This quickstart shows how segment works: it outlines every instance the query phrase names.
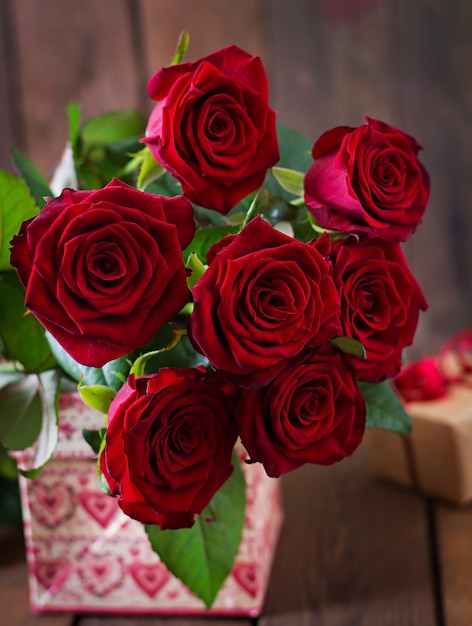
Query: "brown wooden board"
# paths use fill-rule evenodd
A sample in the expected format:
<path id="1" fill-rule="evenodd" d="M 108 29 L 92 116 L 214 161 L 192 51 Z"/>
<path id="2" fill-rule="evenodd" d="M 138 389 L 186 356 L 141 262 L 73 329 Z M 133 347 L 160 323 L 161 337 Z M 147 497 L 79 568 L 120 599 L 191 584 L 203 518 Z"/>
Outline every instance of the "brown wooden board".
<path id="1" fill-rule="evenodd" d="M 141 0 L 141 21 L 149 76 L 154 73 L 161 67 L 169 64 L 174 52 L 179 35 L 183 31 L 189 32 L 190 43 L 185 60 L 194 60 L 231 44 L 237 45 L 254 55 L 265 57 L 264 40 L 263 36 L 265 20 L 260 0 L 240 0 L 234 3 L 229 3 L 224 0 L 206 0 L 202 2 L 189 2 L 185 0 Z"/>
<path id="2" fill-rule="evenodd" d="M 44 175 L 48 175 L 60 156 L 67 137 L 67 122 L 65 107 L 74 100 L 82 106 L 84 118 L 101 112 L 137 106 L 138 102 L 137 84 L 128 8 L 126 0 L 83 0 L 77 3 L 66 0 L 46 0 L 40 1 L 14 0 L 15 18 L 20 57 L 22 104 L 28 153 Z"/>
<path id="3" fill-rule="evenodd" d="M 326 129 L 342 124 L 358 126 L 366 114 L 398 126 L 415 137 L 424 147 L 421 157 L 431 174 L 432 195 L 423 223 L 404 248 L 412 268 L 430 304 L 430 309 L 421 319 L 411 356 L 420 356 L 435 352 L 449 335 L 472 324 L 472 199 L 469 180 L 472 169 L 472 80 L 469 67 L 472 61 L 472 4 L 466 0 L 443 2 L 399 0 L 365 0 L 354 2 L 343 0 L 324 0 L 316 2 L 264 0 L 264 23 L 266 31 L 267 59 L 273 99 L 281 121 L 302 131 L 313 141 Z"/>
<path id="4" fill-rule="evenodd" d="M 15 35 L 12 25 L 12 13 L 10 0 L 6 0 L 0 4 L 0 168 L 13 172 L 13 165 L 10 156 L 11 148 L 20 146 L 22 139 L 20 113 L 18 105 L 18 89 L 19 73 Z"/>
<path id="5" fill-rule="evenodd" d="M 437 504 L 436 509 L 438 547 L 443 599 L 443 610 L 447 626 L 469 626 L 472 622 L 472 508 L 455 508 Z"/>
<path id="6" fill-rule="evenodd" d="M 425 506 L 422 497 L 380 484 L 373 478 L 362 447 L 349 459 L 330 467 L 306 466 L 285 476 L 283 482 L 286 517 L 272 574 L 265 610 L 258 626 L 293 626 L 301 624 L 321 624 L 328 626 L 351 624 L 378 626 L 433 626 L 435 622 L 435 607 L 429 560 L 428 527 Z"/>
<path id="7" fill-rule="evenodd" d="M 173 617 L 165 618 L 140 616 L 138 617 L 93 616 L 89 617 L 84 617 L 80 618 L 75 626 L 253 626 L 253 619 L 236 619 L 232 618 L 224 619 L 220 619 L 215 617 L 201 618 L 189 618 Z"/>

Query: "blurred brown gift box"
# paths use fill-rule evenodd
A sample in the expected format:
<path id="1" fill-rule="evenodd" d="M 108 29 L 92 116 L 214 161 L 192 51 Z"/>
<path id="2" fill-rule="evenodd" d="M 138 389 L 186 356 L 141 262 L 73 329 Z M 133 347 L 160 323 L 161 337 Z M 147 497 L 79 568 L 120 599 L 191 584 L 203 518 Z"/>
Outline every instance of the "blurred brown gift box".
<path id="1" fill-rule="evenodd" d="M 457 505 L 472 502 L 472 387 L 458 384 L 454 384 L 449 387 L 445 396 L 438 399 L 405 403 L 405 407 L 412 419 L 413 425 L 412 433 L 407 437 L 378 429 L 369 429 L 365 436 L 374 471 L 379 477 L 442 499 Z"/>

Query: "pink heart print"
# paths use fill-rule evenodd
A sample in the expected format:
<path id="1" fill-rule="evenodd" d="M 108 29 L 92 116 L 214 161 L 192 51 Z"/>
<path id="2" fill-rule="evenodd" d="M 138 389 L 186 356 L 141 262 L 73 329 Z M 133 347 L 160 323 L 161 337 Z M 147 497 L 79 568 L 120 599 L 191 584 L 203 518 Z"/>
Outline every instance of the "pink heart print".
<path id="1" fill-rule="evenodd" d="M 256 573 L 256 564 L 252 563 L 236 562 L 232 572 L 233 577 L 241 588 L 253 597 L 256 597 L 259 589 L 259 586 Z"/>
<path id="2" fill-rule="evenodd" d="M 84 553 L 78 556 L 78 562 L 77 571 L 82 583 L 89 593 L 102 597 L 106 596 L 122 583 L 124 575 L 124 568 L 122 560 L 115 555 L 108 552 L 101 552 L 103 553 L 91 554 Z"/>
<path id="3" fill-rule="evenodd" d="M 104 528 L 107 527 L 118 511 L 117 500 L 100 491 L 90 491 L 84 490 L 79 495 L 79 501 L 86 512 L 99 524 Z"/>
<path id="4" fill-rule="evenodd" d="M 169 579 L 171 576 L 169 572 L 163 564 L 159 562 L 151 564 L 139 562 L 134 562 L 129 567 L 129 572 L 137 584 L 146 594 L 152 598 L 156 596 Z"/>
<path id="5" fill-rule="evenodd" d="M 67 578 L 70 572 L 71 568 L 70 564 L 65 559 L 37 559 L 35 562 L 35 575 L 39 583 L 46 589 L 53 593 L 55 593 L 60 588 Z"/>
<path id="6" fill-rule="evenodd" d="M 68 486 L 62 483 L 58 482 L 47 484 L 39 482 L 33 482 L 30 488 L 30 507 L 32 515 L 35 521 L 41 525 L 52 529 L 56 529 L 74 514 L 75 508 L 75 500 L 73 490 Z"/>

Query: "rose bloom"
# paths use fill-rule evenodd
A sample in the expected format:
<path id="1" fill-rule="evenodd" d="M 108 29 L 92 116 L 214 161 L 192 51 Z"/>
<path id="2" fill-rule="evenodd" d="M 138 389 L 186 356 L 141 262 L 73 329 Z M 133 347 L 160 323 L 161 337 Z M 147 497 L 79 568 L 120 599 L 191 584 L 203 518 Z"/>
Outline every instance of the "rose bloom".
<path id="1" fill-rule="evenodd" d="M 337 242 L 333 247 L 334 277 L 341 296 L 341 316 L 344 334 L 360 341 L 365 347 L 367 358 L 362 360 L 350 355 L 343 356 L 354 370 L 358 379 L 371 382 L 379 382 L 398 373 L 402 363 L 402 350 L 412 343 L 418 320 L 420 310 L 426 310 L 428 306 L 422 291 L 410 270 L 399 243 L 387 242 L 377 238 L 357 240 L 350 238 L 342 242 Z"/>
<path id="2" fill-rule="evenodd" d="M 163 528 L 191 527 L 195 514 L 201 513 L 216 492 L 232 474 L 231 457 L 237 434 L 232 395 L 226 393 L 224 383 L 216 376 L 207 374 L 203 368 L 163 368 L 156 374 L 136 378 L 132 375 L 114 398 L 109 411 L 105 446 L 100 459 L 101 468 L 113 494 L 119 495 L 119 506 L 129 516 L 143 523 L 159 524 Z"/>
<path id="3" fill-rule="evenodd" d="M 353 453 L 361 441 L 364 433 L 366 412 L 364 400 L 350 369 L 344 362 L 341 354 L 328 348 L 321 353 L 307 355 L 280 371 L 270 384 L 263 388 L 243 391 L 238 403 L 237 419 L 241 440 L 253 462 L 261 462 L 269 476 L 277 477 L 306 463 L 329 465 Z"/>
<path id="4" fill-rule="evenodd" d="M 197 204 L 225 214 L 243 198 L 262 185 L 267 169 L 278 161 L 279 153 L 274 111 L 268 106 L 268 83 L 262 61 L 233 45 L 192 63 L 183 63 L 159 70 L 149 81 L 148 90 L 150 97 L 157 102 L 148 122 L 145 141 L 155 159 L 176 177 L 182 185 L 184 195 Z"/>
<path id="5" fill-rule="evenodd" d="M 329 248 L 328 235 L 314 245 L 302 243 L 276 230 L 257 216 L 237 235 L 229 235 L 211 247 L 208 256 L 209 267 L 193 288 L 194 309 L 189 319 L 189 336 L 193 344 L 226 379 L 243 386 L 259 386 L 267 383 L 283 365 L 285 360 L 296 357 L 304 348 L 323 344 L 340 332 L 339 309 L 339 297 L 332 278 L 330 265 L 323 256 Z"/>
<path id="6" fill-rule="evenodd" d="M 95 191 L 64 190 L 58 198 L 50 200 L 37 216 L 23 223 L 19 234 L 12 239 L 11 261 L 26 289 L 25 305 L 73 358 L 84 365 L 98 367 L 143 345 L 188 302 L 189 295 L 181 250 L 192 240 L 195 229 L 192 206 L 189 201 L 181 196 L 166 198 L 141 192 L 115 179 L 103 188 Z"/>
<path id="7" fill-rule="evenodd" d="M 429 176 L 417 157 L 420 147 L 414 139 L 400 130 L 379 121 L 366 118 L 368 123 L 357 128 L 338 127 L 324 133 L 314 145 L 312 152 L 314 160 L 305 177 L 305 200 L 309 210 L 318 223 L 325 228 L 379 237 L 391 241 L 405 241 L 414 231 L 421 220 L 429 197 L 430 187 Z"/>

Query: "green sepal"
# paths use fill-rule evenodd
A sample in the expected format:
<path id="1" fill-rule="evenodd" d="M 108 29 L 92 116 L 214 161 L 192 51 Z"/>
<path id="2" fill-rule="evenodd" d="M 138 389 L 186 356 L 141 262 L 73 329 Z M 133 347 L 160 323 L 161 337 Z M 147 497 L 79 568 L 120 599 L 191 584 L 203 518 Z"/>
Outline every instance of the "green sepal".
<path id="1" fill-rule="evenodd" d="M 160 178 L 166 171 L 162 165 L 156 161 L 150 151 L 146 148 L 146 152 L 142 161 L 137 180 L 137 188 L 142 191 L 146 189 L 149 185 Z"/>
<path id="2" fill-rule="evenodd" d="M 315 233 L 317 238 L 324 232 L 328 233 L 333 241 L 338 239 L 342 239 L 346 237 L 346 234 L 340 231 L 333 230 L 327 229 L 323 227 L 318 223 L 310 212 L 307 212 L 307 220 L 311 228 Z"/>
<path id="3" fill-rule="evenodd" d="M 116 395 L 117 392 L 105 385 L 84 385 L 79 382 L 78 390 L 83 402 L 90 407 L 104 414 L 107 414 L 111 403 Z"/>
<path id="4" fill-rule="evenodd" d="M 189 256 L 185 265 L 186 269 L 190 269 L 191 273 L 187 278 L 187 284 L 190 290 L 191 290 L 206 271 L 205 265 L 201 261 L 196 253 L 192 252 Z"/>
<path id="5" fill-rule="evenodd" d="M 170 325 L 172 329 L 172 336 L 170 342 L 165 347 L 144 353 L 137 358 L 132 365 L 130 371 L 130 375 L 141 376 L 146 373 L 146 366 L 150 360 L 162 353 L 166 353 L 175 348 L 182 338 L 182 337 L 186 335 L 186 331 L 180 329 L 176 324 L 172 323 Z"/>
<path id="6" fill-rule="evenodd" d="M 360 341 L 350 337 L 341 336 L 343 337 L 337 337 L 329 341 L 329 343 L 338 350 L 343 352 L 357 357 L 360 359 L 365 360 L 367 357 L 365 348 Z"/>
<path id="7" fill-rule="evenodd" d="M 146 525 L 145 528 L 152 546 L 168 569 L 202 600 L 207 608 L 211 607 L 219 590 L 230 573 L 241 541 L 244 522 L 246 502 L 246 490 L 245 479 L 239 458 L 233 453 L 233 474 L 214 496 L 210 504 L 201 514 L 196 516 L 194 525 L 190 528 L 161 531 L 158 526 Z"/>
<path id="8" fill-rule="evenodd" d="M 374 427 L 392 431 L 402 435 L 407 435 L 411 432 L 412 426 L 411 418 L 405 409 L 400 400 L 388 381 L 377 383 L 359 382 L 357 382 L 366 402 L 367 414 L 366 425 L 369 427 Z"/>
<path id="9" fill-rule="evenodd" d="M 263 214 L 269 205 L 270 200 L 270 196 L 269 192 L 265 187 L 261 187 L 257 192 L 247 212 L 240 229 L 241 230 L 254 218 L 258 215 Z"/>
<path id="10" fill-rule="evenodd" d="M 304 182 L 305 174 L 295 170 L 278 166 L 272 168 L 272 173 L 281 187 L 288 192 L 298 197 L 304 197 Z"/>
<path id="11" fill-rule="evenodd" d="M 190 37 L 188 32 L 182 31 L 179 36 L 175 52 L 170 65 L 175 65 L 181 63 L 184 56 L 188 48 Z"/>
<path id="12" fill-rule="evenodd" d="M 145 374 L 155 373 L 160 369 L 166 367 L 183 368 L 208 367 L 209 363 L 206 357 L 196 351 L 193 347 L 187 335 L 186 334 L 181 336 L 177 344 L 171 350 L 156 350 L 145 363 Z"/>

